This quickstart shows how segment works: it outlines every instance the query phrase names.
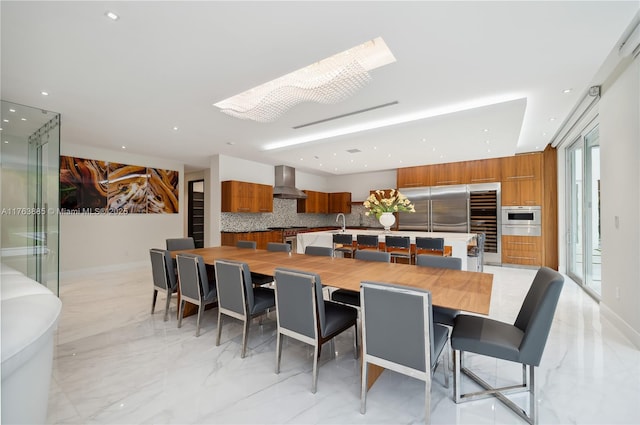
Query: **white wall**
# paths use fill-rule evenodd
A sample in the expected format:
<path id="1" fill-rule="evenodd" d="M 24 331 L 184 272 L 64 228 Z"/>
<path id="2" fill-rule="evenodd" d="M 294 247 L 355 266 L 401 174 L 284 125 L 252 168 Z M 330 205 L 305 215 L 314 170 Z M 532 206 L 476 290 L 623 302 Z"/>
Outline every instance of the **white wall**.
<path id="1" fill-rule="evenodd" d="M 65 274 L 85 269 L 105 269 L 111 267 L 124 267 L 128 264 L 149 263 L 149 249 L 153 247 L 164 248 L 166 238 L 183 237 L 184 208 L 184 191 L 180 190 L 180 209 L 178 214 L 130 214 L 125 216 L 111 215 L 60 215 L 60 270 L 63 284 Z M 174 161 L 142 155 L 131 154 L 123 151 L 114 151 L 67 143 L 62 136 L 61 155 L 71 156 L 159 168 L 178 170 L 180 174 L 179 187 L 184 188 L 183 165 Z"/>
<path id="2" fill-rule="evenodd" d="M 352 202 L 363 202 L 369 195 L 371 190 L 380 189 L 389 189 L 396 188 L 397 176 L 396 170 L 385 171 L 366 173 L 362 173 L 338 176 L 332 176 L 328 178 L 328 192 L 352 192 Z"/>
<path id="3" fill-rule="evenodd" d="M 640 242 L 640 59 L 636 59 L 609 87 L 603 87 L 603 94 L 599 104 L 602 185 L 602 302 L 603 312 L 616 321 L 619 327 L 640 347 Z M 619 227 L 615 223 L 615 217 L 619 217 Z"/>

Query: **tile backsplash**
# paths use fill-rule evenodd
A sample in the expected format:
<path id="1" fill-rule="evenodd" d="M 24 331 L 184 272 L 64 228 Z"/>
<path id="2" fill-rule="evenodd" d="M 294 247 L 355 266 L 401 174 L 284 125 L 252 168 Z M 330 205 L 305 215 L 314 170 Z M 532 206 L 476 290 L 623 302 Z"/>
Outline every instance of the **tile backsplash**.
<path id="1" fill-rule="evenodd" d="M 272 227 L 283 227 L 296 226 L 313 227 L 338 226 L 336 220 L 337 214 L 297 214 L 297 201 L 294 199 L 283 199 L 273 198 L 273 213 L 221 213 L 221 230 L 224 232 L 239 232 L 263 230 Z M 345 215 L 347 226 L 355 226 L 382 227 L 374 217 L 365 216 L 366 209 L 361 205 L 352 205 L 352 213 Z"/>

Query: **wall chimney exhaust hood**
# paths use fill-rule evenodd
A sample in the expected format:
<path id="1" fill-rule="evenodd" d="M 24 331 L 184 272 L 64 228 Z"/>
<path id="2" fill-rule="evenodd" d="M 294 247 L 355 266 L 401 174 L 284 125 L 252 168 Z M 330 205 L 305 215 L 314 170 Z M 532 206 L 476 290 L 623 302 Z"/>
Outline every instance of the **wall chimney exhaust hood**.
<path id="1" fill-rule="evenodd" d="M 273 190 L 273 197 L 281 199 L 306 199 L 307 195 L 302 191 L 295 187 L 295 168 L 287 166 L 281 165 L 275 167 L 275 184 Z"/>

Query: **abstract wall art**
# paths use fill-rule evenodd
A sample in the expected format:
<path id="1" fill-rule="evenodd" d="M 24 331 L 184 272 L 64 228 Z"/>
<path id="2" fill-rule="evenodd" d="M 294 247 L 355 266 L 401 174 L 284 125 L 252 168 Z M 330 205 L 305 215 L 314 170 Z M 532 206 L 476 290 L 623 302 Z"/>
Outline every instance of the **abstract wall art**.
<path id="1" fill-rule="evenodd" d="M 60 197 L 62 210 L 71 213 L 123 213 L 127 214 L 152 213 L 179 213 L 179 171 L 169 170 L 66 156 L 60 156 Z"/>

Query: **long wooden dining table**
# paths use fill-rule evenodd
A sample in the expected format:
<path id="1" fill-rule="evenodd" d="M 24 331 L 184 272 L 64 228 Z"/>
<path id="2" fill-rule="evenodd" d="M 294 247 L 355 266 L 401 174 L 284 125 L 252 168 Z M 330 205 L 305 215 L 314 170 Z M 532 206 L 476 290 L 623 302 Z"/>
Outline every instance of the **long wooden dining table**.
<path id="1" fill-rule="evenodd" d="M 226 259 L 246 262 L 252 272 L 270 275 L 274 275 L 276 268 L 281 267 L 316 273 L 320 276 L 322 285 L 355 291 L 359 291 L 361 281 L 392 283 L 431 291 L 433 305 L 487 315 L 489 312 L 493 279 L 493 275 L 488 273 L 453 270 L 392 263 L 371 262 L 352 259 L 305 255 L 301 254 L 248 249 L 225 246 L 171 252 L 173 256 L 180 253 L 188 253 L 200 255 L 208 266 L 214 266 L 215 260 Z M 384 369 L 370 365 L 368 387 L 372 385 Z"/>
<path id="2" fill-rule="evenodd" d="M 369 281 L 391 283 L 430 290 L 432 295 L 432 303 L 438 306 L 482 314 L 489 314 L 493 275 L 487 273 L 453 270 L 392 263 L 370 262 L 345 258 L 314 256 L 300 254 L 247 249 L 228 246 L 222 246 L 181 251 L 173 251 L 171 255 L 182 252 L 201 255 L 206 265 L 213 266 L 216 259 L 226 259 L 246 262 L 252 272 L 270 275 L 275 275 L 275 268 L 282 267 L 316 273 L 320 276 L 322 284 L 337 288 L 359 291 L 361 281 Z"/>

